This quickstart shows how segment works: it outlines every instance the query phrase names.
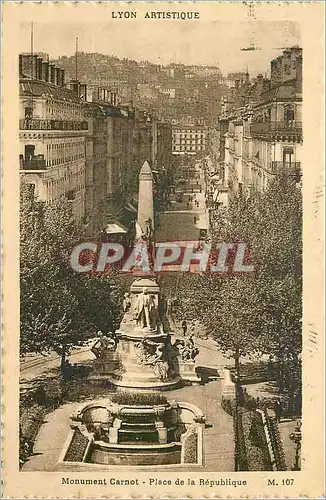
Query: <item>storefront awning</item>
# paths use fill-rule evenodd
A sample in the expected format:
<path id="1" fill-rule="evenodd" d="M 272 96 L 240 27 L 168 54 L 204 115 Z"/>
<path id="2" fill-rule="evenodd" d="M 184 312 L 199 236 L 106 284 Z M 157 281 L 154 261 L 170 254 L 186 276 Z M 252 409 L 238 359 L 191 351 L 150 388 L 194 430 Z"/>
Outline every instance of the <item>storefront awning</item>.
<path id="1" fill-rule="evenodd" d="M 105 229 L 105 233 L 108 234 L 126 234 L 127 232 L 123 227 L 117 224 L 108 224 Z"/>

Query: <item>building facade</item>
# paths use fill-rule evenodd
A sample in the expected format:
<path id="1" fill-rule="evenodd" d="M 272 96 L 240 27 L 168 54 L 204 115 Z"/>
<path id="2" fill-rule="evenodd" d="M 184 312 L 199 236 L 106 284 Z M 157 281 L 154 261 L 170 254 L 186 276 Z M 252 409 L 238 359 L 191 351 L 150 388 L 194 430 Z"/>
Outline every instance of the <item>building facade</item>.
<path id="1" fill-rule="evenodd" d="M 133 109 L 132 104 L 126 106 L 118 105 L 116 93 L 102 88 L 88 87 L 76 80 L 66 84 L 64 70 L 49 62 L 47 55 L 31 54 L 22 54 L 19 59 L 20 79 L 20 119 L 19 124 L 20 154 L 20 171 L 26 182 L 31 185 L 37 199 L 49 203 L 63 196 L 71 202 L 73 214 L 77 220 L 82 221 L 87 235 L 95 235 L 102 231 L 110 221 L 119 219 L 125 206 L 129 206 L 138 187 L 138 175 L 140 167 L 145 161 L 149 161 L 153 168 L 169 167 L 171 161 L 172 127 L 145 112 Z"/>
<path id="2" fill-rule="evenodd" d="M 248 197 L 253 196 L 255 192 L 263 191 L 272 177 L 281 169 L 285 170 L 299 181 L 301 173 L 301 159 L 303 138 L 302 131 L 302 50 L 297 47 L 284 51 L 282 56 L 271 62 L 271 79 L 268 80 L 259 75 L 247 93 L 247 104 L 241 107 L 226 110 L 220 120 L 220 143 L 224 151 L 220 158 L 224 160 L 223 171 L 223 184 L 228 187 L 228 200 L 239 194 Z"/>
<path id="3" fill-rule="evenodd" d="M 195 155 L 205 153 L 208 139 L 208 128 L 204 125 L 187 125 L 177 124 L 172 126 L 172 151 L 173 155 Z"/>
<path id="4" fill-rule="evenodd" d="M 20 152 L 19 158 L 20 166 L 20 171 L 27 183 L 32 185 L 37 198 L 46 202 L 50 202 L 64 195 L 71 202 L 74 215 L 78 220 L 82 220 L 85 213 L 85 144 L 88 131 L 88 124 L 85 118 L 85 105 L 74 88 L 65 88 L 64 83 L 64 72 L 47 61 L 36 55 L 20 55 L 20 109 L 19 130 Z"/>

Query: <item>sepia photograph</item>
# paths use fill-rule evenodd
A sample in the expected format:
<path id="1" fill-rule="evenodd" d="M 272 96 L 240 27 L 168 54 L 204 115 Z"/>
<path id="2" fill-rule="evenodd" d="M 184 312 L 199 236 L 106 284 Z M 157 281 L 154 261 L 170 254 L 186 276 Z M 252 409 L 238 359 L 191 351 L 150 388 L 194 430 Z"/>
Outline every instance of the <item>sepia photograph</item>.
<path id="1" fill-rule="evenodd" d="M 72 14 L 82 5 L 37 6 L 16 21 L 17 45 L 10 63 L 17 78 L 9 82 L 16 97 L 18 114 L 16 158 L 10 158 L 17 182 L 16 196 L 10 200 L 17 223 L 17 308 L 10 307 L 18 327 L 17 336 L 17 448 L 10 451 L 16 458 L 19 477 L 32 479 L 36 473 L 57 473 L 57 484 L 75 498 L 87 484 L 93 494 L 141 497 L 142 485 L 169 494 L 169 486 L 182 485 L 177 497 L 196 490 L 199 495 L 217 495 L 222 487 L 234 498 L 249 482 L 247 471 L 267 474 L 264 485 L 290 492 L 299 471 L 305 468 L 303 401 L 311 398 L 303 359 L 304 251 L 305 181 L 313 172 L 307 163 L 303 67 L 306 56 L 302 24 L 290 16 L 260 15 L 261 2 L 237 4 L 242 13 L 235 19 L 217 15 L 210 20 L 202 4 L 148 4 L 111 2 L 100 6 L 102 14 L 88 23 L 87 17 Z M 308 336 L 312 346 L 318 345 L 316 323 L 311 322 Z M 316 304 L 322 305 L 316 289 Z"/>

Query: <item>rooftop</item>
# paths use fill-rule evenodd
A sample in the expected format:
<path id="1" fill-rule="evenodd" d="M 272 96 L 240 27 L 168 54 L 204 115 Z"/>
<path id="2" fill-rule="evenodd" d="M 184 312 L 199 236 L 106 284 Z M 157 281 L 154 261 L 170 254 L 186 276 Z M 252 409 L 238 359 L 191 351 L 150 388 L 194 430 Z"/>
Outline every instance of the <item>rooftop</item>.
<path id="1" fill-rule="evenodd" d="M 45 97 L 47 96 L 59 100 L 64 100 L 73 102 L 77 103 L 81 103 L 82 101 L 74 91 L 68 88 L 63 87 L 55 85 L 54 84 L 38 80 L 27 77 L 25 79 L 24 77 L 20 79 L 20 86 L 19 91 L 20 95 L 30 95 L 34 97 Z"/>

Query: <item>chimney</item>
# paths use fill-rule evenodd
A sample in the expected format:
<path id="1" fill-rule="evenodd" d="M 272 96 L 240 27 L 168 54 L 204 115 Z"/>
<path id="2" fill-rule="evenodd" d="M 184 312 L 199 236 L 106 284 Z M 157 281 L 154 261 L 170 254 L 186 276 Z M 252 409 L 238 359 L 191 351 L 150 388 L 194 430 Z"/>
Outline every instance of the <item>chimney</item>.
<path id="1" fill-rule="evenodd" d="M 45 81 L 45 82 L 49 82 L 49 65 L 48 61 L 44 61 L 43 59 L 42 64 L 42 75 L 41 79 Z"/>
<path id="2" fill-rule="evenodd" d="M 74 91 L 75 94 L 80 95 L 80 84 L 78 80 L 71 80 L 69 85 L 70 89 Z"/>
<path id="3" fill-rule="evenodd" d="M 56 74 L 55 67 L 53 63 L 49 63 L 49 81 L 53 84 L 57 83 L 56 82 Z"/>
<path id="4" fill-rule="evenodd" d="M 291 79 L 291 50 L 287 49 L 283 51 L 283 55 L 281 65 L 281 81 L 284 82 L 290 79 Z"/>
<path id="5" fill-rule="evenodd" d="M 42 57 L 37 56 L 36 67 L 36 78 L 39 80 L 43 79 L 42 78 L 42 61 L 43 61 Z"/>
<path id="6" fill-rule="evenodd" d="M 262 74 L 258 74 L 256 78 L 256 84 L 257 94 L 260 95 L 263 91 L 263 76 Z"/>
<path id="7" fill-rule="evenodd" d="M 21 69 L 23 74 L 31 78 L 36 78 L 37 76 L 37 55 L 27 54 L 22 54 L 21 57 Z"/>
<path id="8" fill-rule="evenodd" d="M 59 86 L 60 84 L 60 75 L 61 71 L 60 68 L 55 68 L 55 84 Z"/>
<path id="9" fill-rule="evenodd" d="M 65 85 L 65 70 L 61 68 L 60 71 L 60 78 L 59 85 L 62 87 L 66 86 Z"/>
<path id="10" fill-rule="evenodd" d="M 282 72 L 281 74 L 282 66 L 282 62 L 283 58 L 284 57 L 280 56 L 275 59 L 271 61 L 271 87 L 275 87 L 277 85 L 281 82 Z"/>

